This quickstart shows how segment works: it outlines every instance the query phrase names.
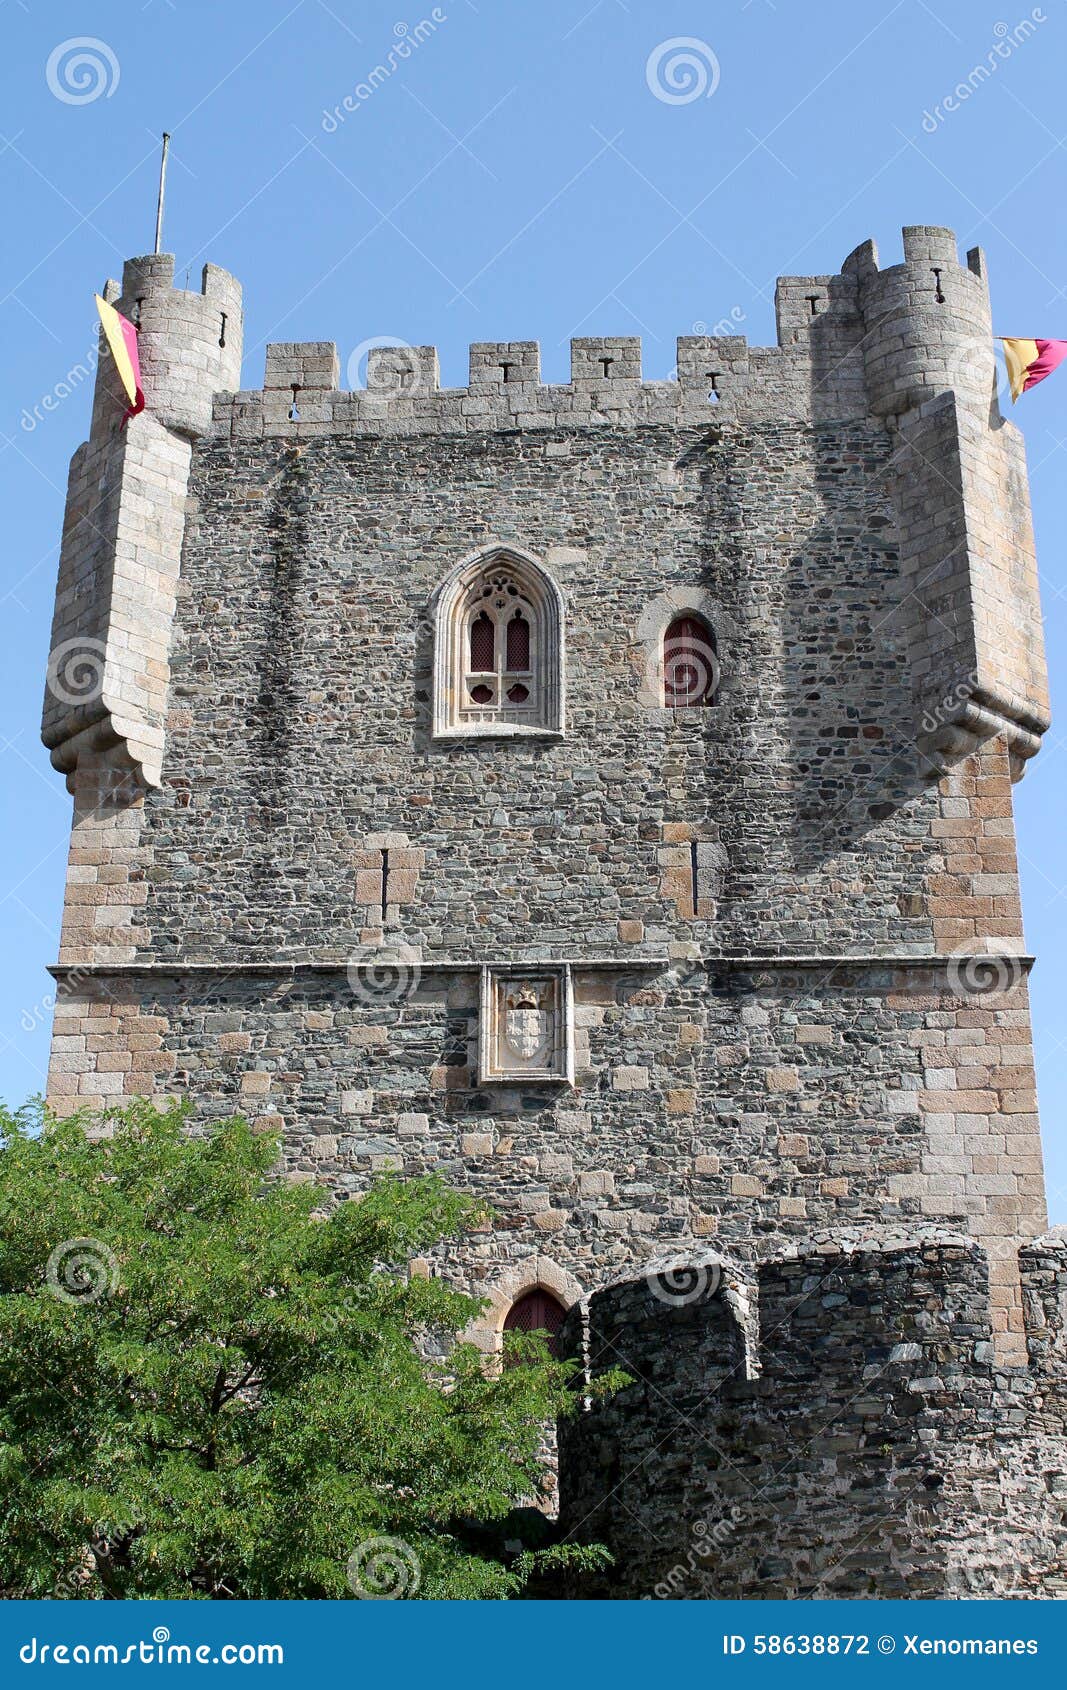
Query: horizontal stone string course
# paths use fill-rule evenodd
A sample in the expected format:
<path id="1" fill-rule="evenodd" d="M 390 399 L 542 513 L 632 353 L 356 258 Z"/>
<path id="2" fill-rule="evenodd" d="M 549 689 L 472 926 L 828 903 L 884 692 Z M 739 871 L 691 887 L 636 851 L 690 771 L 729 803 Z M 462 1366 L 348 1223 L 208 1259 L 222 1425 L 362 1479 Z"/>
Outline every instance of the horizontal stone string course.
<path id="1" fill-rule="evenodd" d="M 860 955 L 845 953 L 837 956 L 775 957 L 770 955 L 728 956 L 713 955 L 684 959 L 682 966 L 717 971 L 859 969 L 901 970 L 933 975 L 960 967 L 960 955 Z M 60 981 L 73 975 L 122 977 L 162 975 L 179 976 L 247 974 L 290 976 L 347 973 L 353 963 L 339 960 L 312 962 L 261 961 L 224 963 L 190 959 L 171 963 L 144 962 L 50 965 L 49 972 Z M 630 957 L 601 958 L 578 954 L 567 956 L 553 952 L 549 954 L 468 959 L 428 957 L 410 959 L 421 971 L 448 974 L 473 973 L 484 966 L 499 967 L 525 961 L 533 966 L 539 962 L 568 963 L 583 970 L 629 973 L 636 969 L 651 971 L 679 965 L 667 958 L 636 953 Z M 1029 974 L 1035 958 L 1012 953 L 981 952 L 981 961 L 995 970 L 998 964 Z M 370 973 L 378 964 L 373 955 L 353 965 Z"/>

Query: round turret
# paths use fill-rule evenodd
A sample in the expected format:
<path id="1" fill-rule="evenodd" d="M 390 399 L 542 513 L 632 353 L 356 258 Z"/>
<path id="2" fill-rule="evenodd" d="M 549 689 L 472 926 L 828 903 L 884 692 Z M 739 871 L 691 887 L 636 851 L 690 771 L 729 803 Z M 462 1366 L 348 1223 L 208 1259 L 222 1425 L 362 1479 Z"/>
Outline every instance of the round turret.
<path id="1" fill-rule="evenodd" d="M 867 242 L 846 259 L 843 271 L 856 277 L 864 332 L 863 349 L 870 410 L 877 416 L 898 416 L 949 390 L 954 391 L 963 403 L 978 406 L 986 416 L 995 397 L 994 349 L 987 284 L 980 249 L 968 253 L 968 268 L 959 266 L 954 232 L 947 229 L 920 226 L 903 229 L 904 263 L 880 271 L 873 243 Z"/>
<path id="2" fill-rule="evenodd" d="M 210 425 L 213 394 L 239 388 L 243 330 L 241 286 L 231 274 L 213 265 L 204 265 L 200 293 L 173 288 L 174 255 L 158 254 L 131 259 L 125 262 L 121 291 L 112 303 L 139 328 L 138 343 L 145 407 L 165 426 L 184 434 L 200 435 Z"/>

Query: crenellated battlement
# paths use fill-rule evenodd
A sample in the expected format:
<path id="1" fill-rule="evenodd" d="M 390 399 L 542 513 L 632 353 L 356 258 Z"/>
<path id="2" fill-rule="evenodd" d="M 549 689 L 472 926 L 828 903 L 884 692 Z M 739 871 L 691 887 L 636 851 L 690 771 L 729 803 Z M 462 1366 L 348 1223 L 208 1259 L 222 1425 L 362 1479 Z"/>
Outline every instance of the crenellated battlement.
<path id="1" fill-rule="evenodd" d="M 364 388 L 342 389 L 337 347 L 327 341 L 268 345 L 264 387 L 218 395 L 214 422 L 235 435 L 303 437 L 323 433 L 432 433 L 522 427 L 682 425 L 731 420 L 747 423 L 814 422 L 872 416 L 895 419 L 945 392 L 954 391 L 971 403 L 995 403 L 988 295 L 981 251 L 975 248 L 960 267 L 953 233 L 921 225 L 903 230 L 904 262 L 881 270 L 874 241 L 866 241 L 849 256 L 838 275 L 780 277 L 775 298 L 778 345 L 751 348 L 744 336 L 682 336 L 677 340 L 675 372 L 670 379 L 643 379 L 641 339 L 634 337 L 580 337 L 572 340 L 568 384 L 543 384 L 538 342 L 472 343 L 466 387 L 441 388 L 437 349 L 393 344 L 369 350 Z"/>
<path id="2" fill-rule="evenodd" d="M 464 388 L 441 387 L 437 348 L 387 345 L 368 352 L 365 387 L 348 390 L 337 385 L 340 362 L 334 343 L 287 343 L 267 346 L 264 389 L 217 395 L 214 409 L 215 428 L 238 437 L 304 438 L 330 434 L 462 433 L 507 428 L 693 426 L 730 420 L 777 422 L 863 415 L 862 398 L 842 380 L 812 397 L 810 356 L 802 345 L 750 349 L 744 337 L 685 336 L 677 340 L 676 373 L 671 379 L 647 380 L 642 377 L 642 347 L 638 337 L 582 337 L 571 341 L 571 382 L 543 384 L 538 342 L 473 343 L 469 349 L 469 380 Z"/>
<path id="3" fill-rule="evenodd" d="M 436 348 L 392 344 L 369 350 L 364 387 L 342 388 L 337 347 L 327 341 L 268 345 L 263 388 L 239 389 L 242 308 L 240 284 L 224 270 L 205 264 L 199 292 L 174 288 L 174 256 L 152 254 L 127 261 L 122 282 L 108 281 L 104 294 L 138 325 L 147 411 L 176 432 L 196 435 L 210 424 L 235 436 L 274 435 L 296 438 L 323 433 L 430 433 L 525 427 L 823 421 L 871 416 L 894 419 L 944 392 L 995 407 L 987 285 L 981 251 L 974 248 L 960 267 L 952 231 L 918 225 L 903 229 L 904 262 L 880 270 L 874 241 L 865 241 L 846 259 L 839 274 L 781 277 L 776 288 L 777 346 L 750 346 L 744 336 L 682 336 L 677 340 L 675 371 L 669 379 L 643 379 L 641 341 L 638 337 L 590 336 L 572 339 L 569 383 L 543 384 L 538 342 L 472 343 L 467 386 L 442 389 Z M 94 418 L 94 434 L 115 408 L 105 359 Z"/>
<path id="4" fill-rule="evenodd" d="M 1067 1538 L 1060 1499 L 1067 1488 L 1062 1443 L 1067 1412 L 1062 1298 L 1067 1270 L 1067 1241 L 1054 1233 L 1023 1248 L 1020 1261 L 1027 1308 L 1030 1365 L 1005 1369 L 993 1349 L 988 1257 L 975 1239 L 933 1228 L 918 1234 L 827 1235 L 761 1262 L 753 1274 L 704 1251 L 651 1265 L 646 1277 L 608 1285 L 571 1313 L 563 1340 L 595 1373 L 621 1366 L 634 1383 L 560 1426 L 561 1531 L 608 1544 L 617 1557 L 610 1580 L 589 1595 L 739 1598 L 837 1596 L 1062 1595 L 1067 1585 Z M 1018 1563 L 1005 1572 L 1004 1542 L 1018 1541 Z"/>

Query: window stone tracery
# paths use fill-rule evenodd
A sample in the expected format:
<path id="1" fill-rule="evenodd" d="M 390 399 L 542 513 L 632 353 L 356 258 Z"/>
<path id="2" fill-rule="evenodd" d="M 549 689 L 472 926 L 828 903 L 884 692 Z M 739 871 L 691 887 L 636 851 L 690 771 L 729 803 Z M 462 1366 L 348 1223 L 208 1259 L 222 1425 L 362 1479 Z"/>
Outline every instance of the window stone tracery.
<path id="1" fill-rule="evenodd" d="M 475 555 L 454 572 L 441 590 L 435 622 L 434 683 L 434 732 L 439 737 L 475 735 L 557 735 L 563 732 L 563 622 L 560 590 L 533 556 L 503 545 Z"/>

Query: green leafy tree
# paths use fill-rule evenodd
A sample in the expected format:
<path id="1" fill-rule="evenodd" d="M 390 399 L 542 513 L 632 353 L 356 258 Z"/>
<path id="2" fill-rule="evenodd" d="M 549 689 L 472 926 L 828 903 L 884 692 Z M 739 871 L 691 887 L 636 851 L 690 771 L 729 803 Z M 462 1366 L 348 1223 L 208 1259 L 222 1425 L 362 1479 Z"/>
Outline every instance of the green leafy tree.
<path id="1" fill-rule="evenodd" d="M 406 1264 L 438 1241 L 486 1220 L 474 1201 L 433 1179 L 382 1179 L 364 1196 L 321 1214 L 322 1190 L 273 1178 L 279 1144 L 236 1118 L 194 1135 L 183 1110 L 135 1102 L 100 1119 L 0 1114 L 0 1578 L 8 1596 L 294 1598 L 371 1596 L 506 1598 L 547 1567 L 582 1567 L 597 1551 L 557 1548 L 505 1554 L 500 1526 L 537 1488 L 544 1423 L 575 1409 L 574 1364 L 554 1359 L 538 1335 L 512 1340 L 525 1365 L 494 1369 L 461 1335 L 481 1305 L 437 1278 L 409 1275 Z"/>

